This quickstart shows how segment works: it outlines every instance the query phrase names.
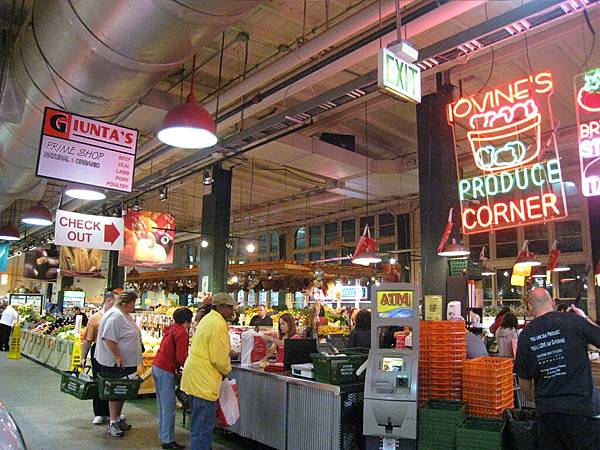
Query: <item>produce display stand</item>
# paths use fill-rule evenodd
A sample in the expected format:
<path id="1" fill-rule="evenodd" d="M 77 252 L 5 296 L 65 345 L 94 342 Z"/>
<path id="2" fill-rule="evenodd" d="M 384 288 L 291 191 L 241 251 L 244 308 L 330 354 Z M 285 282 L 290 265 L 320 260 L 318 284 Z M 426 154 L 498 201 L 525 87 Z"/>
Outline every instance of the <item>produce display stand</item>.
<path id="1" fill-rule="evenodd" d="M 363 383 L 353 383 L 336 386 L 265 371 L 249 367 L 234 366 L 229 378 L 236 379 L 240 402 L 240 420 L 228 430 L 241 436 L 281 450 L 335 450 L 360 448 L 362 436 Z"/>
<path id="2" fill-rule="evenodd" d="M 140 386 L 138 393 L 139 395 L 154 394 L 156 393 L 156 389 L 153 378 L 152 373 L 152 369 L 150 365 L 150 367 L 138 366 L 138 374 L 143 381 Z"/>
<path id="3" fill-rule="evenodd" d="M 21 353 L 26 356 L 38 362 L 60 371 L 65 371 L 69 370 L 71 359 L 73 352 L 73 342 L 67 340 L 56 338 L 52 336 L 36 333 L 29 331 L 22 331 L 21 344 Z"/>

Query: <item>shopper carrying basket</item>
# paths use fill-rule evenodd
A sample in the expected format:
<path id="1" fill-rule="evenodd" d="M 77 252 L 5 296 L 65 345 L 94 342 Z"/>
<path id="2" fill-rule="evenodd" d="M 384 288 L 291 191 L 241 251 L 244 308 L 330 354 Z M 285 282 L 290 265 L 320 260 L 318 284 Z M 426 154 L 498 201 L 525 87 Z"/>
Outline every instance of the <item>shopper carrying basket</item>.
<path id="1" fill-rule="evenodd" d="M 109 379 L 130 377 L 136 373 L 137 367 L 142 361 L 142 354 L 141 333 L 131 316 L 139 295 L 133 290 L 124 290 L 120 294 L 113 308 L 108 311 L 101 320 L 98 336 L 95 356 L 98 363 L 98 368 L 100 376 L 100 398 L 107 397 L 102 395 L 104 380 Z M 114 437 L 122 437 L 124 432 L 132 427 L 121 418 L 124 400 L 109 396 L 110 421 L 107 433 Z M 132 392 L 123 392 L 122 398 L 132 397 Z"/>
<path id="2" fill-rule="evenodd" d="M 152 373 L 156 388 L 158 408 L 158 433 L 163 449 L 181 449 L 186 447 L 175 442 L 176 397 L 175 393 L 180 381 L 179 372 L 183 366 L 188 355 L 189 341 L 189 331 L 194 313 L 188 308 L 184 307 L 176 309 L 173 314 L 174 324 L 164 330 L 163 339 L 152 366 Z"/>

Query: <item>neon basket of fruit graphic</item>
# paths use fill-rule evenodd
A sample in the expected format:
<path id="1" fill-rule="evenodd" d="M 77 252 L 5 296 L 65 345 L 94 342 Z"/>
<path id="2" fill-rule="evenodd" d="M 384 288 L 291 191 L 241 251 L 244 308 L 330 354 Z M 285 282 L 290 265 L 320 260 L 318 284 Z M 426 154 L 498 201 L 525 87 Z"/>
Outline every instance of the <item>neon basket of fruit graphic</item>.
<path id="1" fill-rule="evenodd" d="M 470 120 L 467 135 L 476 164 L 482 171 L 495 172 L 515 168 L 530 163 L 538 157 L 541 147 L 541 116 L 538 108 L 534 101 L 530 100 L 510 106 L 504 106 L 497 110 L 473 115 Z"/>

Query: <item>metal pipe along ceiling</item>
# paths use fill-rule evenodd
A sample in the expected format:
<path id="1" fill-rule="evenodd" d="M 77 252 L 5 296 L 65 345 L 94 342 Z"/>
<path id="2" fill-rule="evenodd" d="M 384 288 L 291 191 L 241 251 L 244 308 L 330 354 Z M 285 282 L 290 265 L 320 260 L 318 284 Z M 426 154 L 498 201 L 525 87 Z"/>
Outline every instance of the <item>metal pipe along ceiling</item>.
<path id="1" fill-rule="evenodd" d="M 37 0 L 34 4 L 30 20 L 17 41 L 10 59 L 6 82 L 25 103 L 20 123 L 0 122 L 0 212 L 18 198 L 40 199 L 45 188 L 45 180 L 35 177 L 36 163 L 43 112 L 46 105 L 109 121 L 136 102 L 169 73 L 179 69 L 200 47 L 210 41 L 230 24 L 238 20 L 257 4 L 259 0 L 102 0 L 102 8 L 96 0 Z"/>

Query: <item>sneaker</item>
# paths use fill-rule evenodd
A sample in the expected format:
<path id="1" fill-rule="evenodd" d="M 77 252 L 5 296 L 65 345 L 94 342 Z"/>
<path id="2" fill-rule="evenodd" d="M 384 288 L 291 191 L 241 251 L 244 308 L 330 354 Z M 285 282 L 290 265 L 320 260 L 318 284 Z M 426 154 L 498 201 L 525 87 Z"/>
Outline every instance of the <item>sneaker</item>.
<path id="1" fill-rule="evenodd" d="M 131 425 L 127 423 L 124 419 L 119 419 L 116 423 L 117 427 L 122 431 L 127 431 L 131 429 L 132 427 Z"/>
<path id="2" fill-rule="evenodd" d="M 95 416 L 92 422 L 95 425 L 99 425 L 104 423 L 104 417 L 102 416 Z"/>
<path id="3" fill-rule="evenodd" d="M 120 415 L 120 420 L 126 420 L 126 416 L 123 414 Z"/>
<path id="4" fill-rule="evenodd" d="M 174 441 L 173 442 L 167 443 L 162 443 L 161 446 L 162 449 L 185 449 L 186 447 Z"/>
<path id="5" fill-rule="evenodd" d="M 111 423 L 107 429 L 107 433 L 111 436 L 114 437 L 122 437 L 124 433 L 123 432 L 118 426 L 117 423 Z"/>

